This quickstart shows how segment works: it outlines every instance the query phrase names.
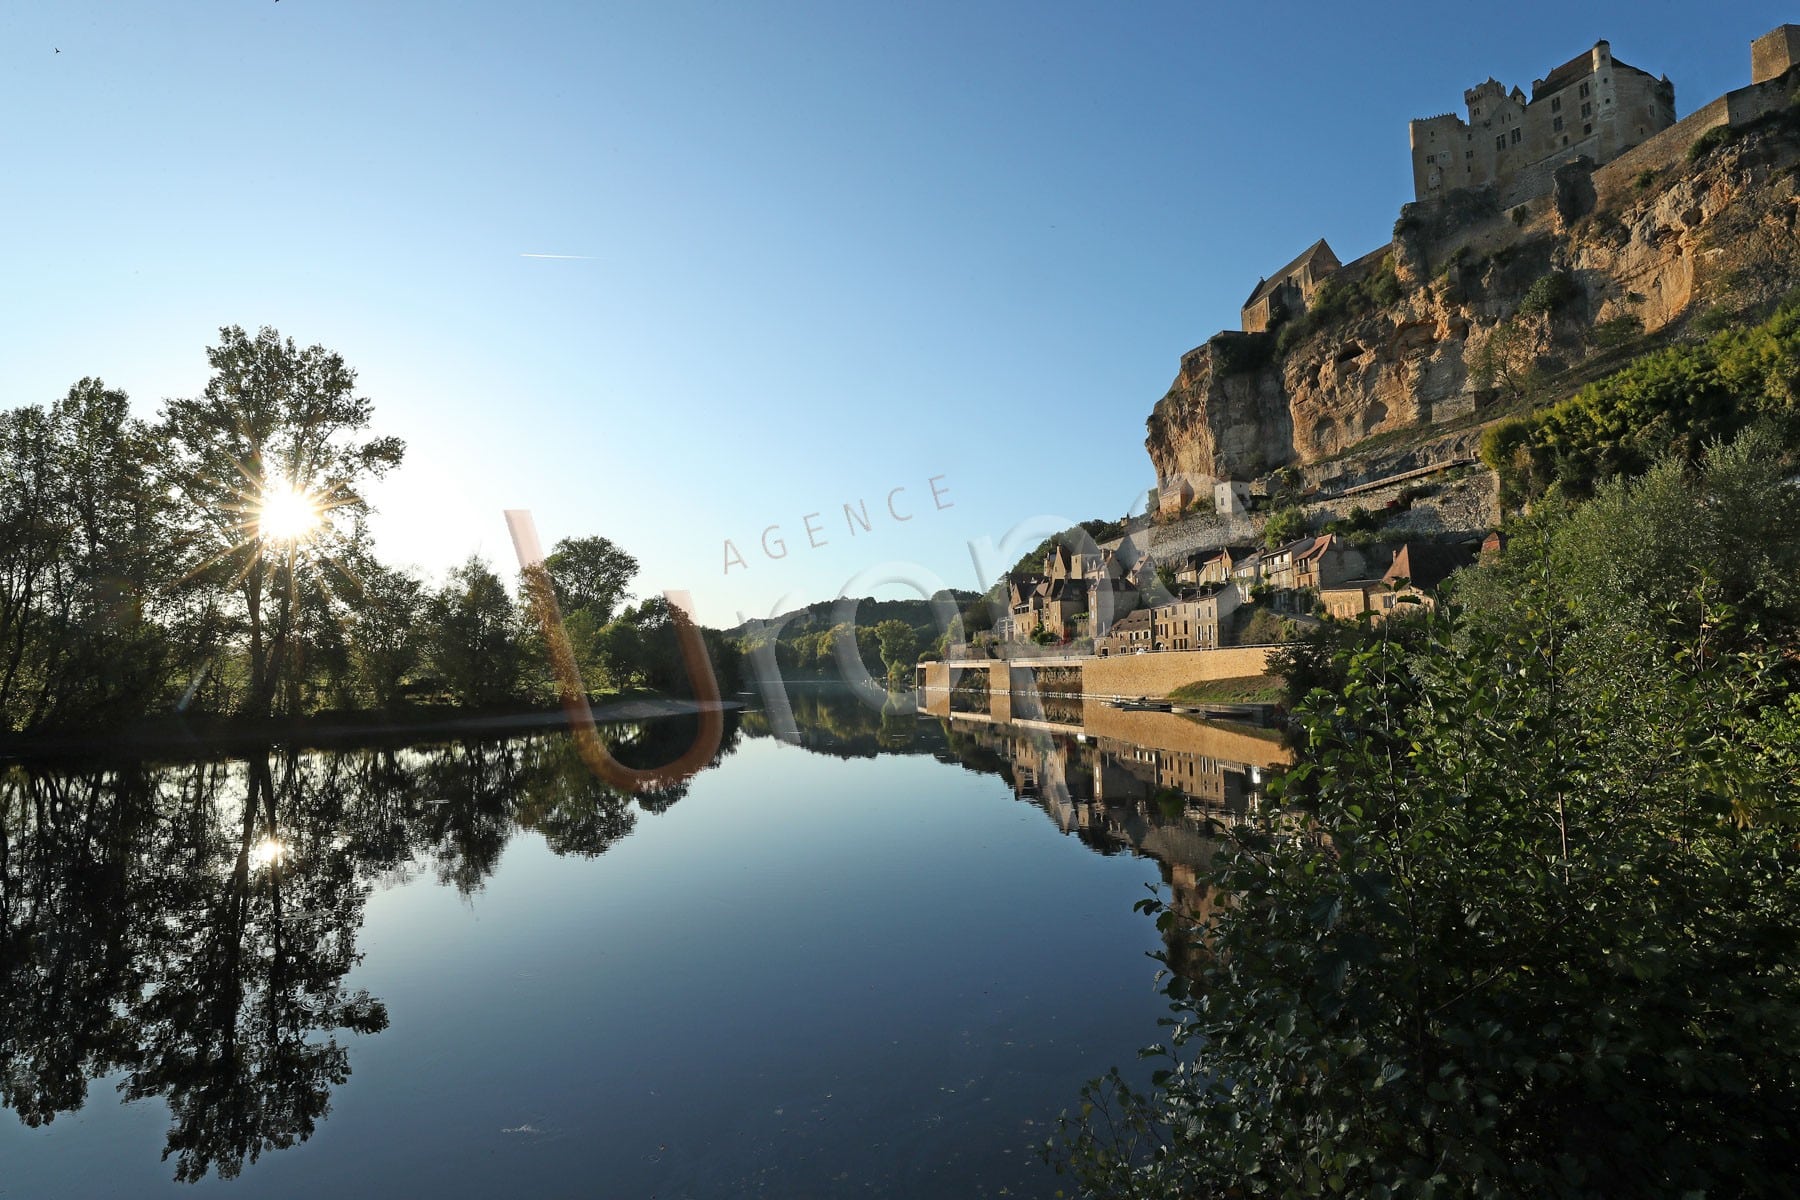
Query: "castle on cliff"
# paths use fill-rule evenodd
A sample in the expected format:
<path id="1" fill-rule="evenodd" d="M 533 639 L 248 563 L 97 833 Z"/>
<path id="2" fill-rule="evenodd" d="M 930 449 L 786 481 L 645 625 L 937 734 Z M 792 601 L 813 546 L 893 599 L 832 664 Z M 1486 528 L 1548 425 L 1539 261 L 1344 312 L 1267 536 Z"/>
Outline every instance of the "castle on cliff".
<path id="1" fill-rule="evenodd" d="M 1800 108 L 1800 24 L 1783 24 L 1750 42 L 1750 79 L 1676 119 L 1673 84 L 1614 58 L 1605 40 L 1533 82 L 1530 94 L 1490 79 L 1466 92 L 1467 118 L 1449 114 L 1410 122 L 1415 199 L 1402 207 L 1391 241 L 1346 262 L 1322 238 L 1256 285 L 1240 309 L 1240 330 L 1221 332 L 1184 354 L 1175 380 L 1147 421 L 1146 447 L 1156 468 L 1161 512 L 1179 514 L 1221 481 L 1256 480 L 1279 466 L 1316 464 L 1380 432 L 1447 422 L 1475 411 L 1479 391 L 1470 372 L 1471 336 L 1490 334 L 1494 316 L 1462 306 L 1446 320 L 1402 313 L 1389 326 L 1313 345 L 1323 327 L 1295 324 L 1298 359 L 1270 337 L 1321 307 L 1327 315 L 1382 304 L 1377 295 L 1410 289 L 1465 258 L 1480 263 L 1567 235 L 1591 214 L 1633 212 L 1641 227 L 1617 235 L 1658 264 L 1627 279 L 1602 263 L 1580 270 L 1595 321 L 1633 318 L 1651 334 L 1685 311 L 1719 246 L 1697 263 L 1694 234 L 1729 198 L 1664 213 L 1641 202 L 1676 186 L 1705 156 L 1772 119 L 1790 126 Z M 1758 270 L 1752 254 L 1736 270 Z"/>
<path id="2" fill-rule="evenodd" d="M 1557 169 L 1576 162 L 1589 172 L 1626 160 L 1641 166 L 1660 165 L 1672 146 L 1683 149 L 1708 128 L 1745 125 L 1787 102 L 1778 82 L 1800 62 L 1800 25 L 1784 24 L 1751 42 L 1751 85 L 1723 95 L 1677 122 L 1672 83 L 1614 58 L 1606 40 L 1533 82 L 1530 97 L 1516 86 L 1509 91 L 1492 77 L 1464 93 L 1468 119 L 1449 113 L 1409 122 L 1416 203 L 1428 207 L 1461 190 L 1486 190 L 1502 212 L 1552 193 Z M 1322 239 L 1272 276 L 1260 279 L 1241 309 L 1241 330 L 1261 333 L 1307 311 L 1326 280 L 1346 269 Z M 1348 266 L 1366 274 L 1388 250 L 1384 247 Z"/>
<path id="3" fill-rule="evenodd" d="M 1613 57 L 1605 40 L 1533 82 L 1529 99 L 1517 85 L 1509 91 L 1492 77 L 1463 93 L 1469 118 L 1446 114 L 1410 121 L 1409 128 L 1415 196 L 1418 201 L 1431 200 L 1452 189 L 1495 185 L 1501 192 L 1547 192 L 1555 166 L 1584 155 L 1600 166 L 1675 123 L 1674 87 L 1666 75 L 1659 78 Z"/>

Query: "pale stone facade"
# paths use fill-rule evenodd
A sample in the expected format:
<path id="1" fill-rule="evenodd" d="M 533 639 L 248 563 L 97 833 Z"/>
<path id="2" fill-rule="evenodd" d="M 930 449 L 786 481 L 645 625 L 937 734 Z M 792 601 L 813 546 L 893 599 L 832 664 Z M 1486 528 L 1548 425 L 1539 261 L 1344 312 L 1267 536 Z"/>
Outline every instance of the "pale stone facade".
<path id="1" fill-rule="evenodd" d="M 1240 606 L 1240 596 L 1235 588 L 1225 587 L 1208 595 L 1185 598 L 1151 609 L 1154 631 L 1154 644 L 1157 649 L 1174 650 L 1215 649 L 1225 642 L 1224 620 Z"/>
<path id="2" fill-rule="evenodd" d="M 1609 44 L 1602 40 L 1587 52 L 1554 69 L 1543 79 L 1535 80 L 1529 98 L 1518 86 L 1509 90 L 1492 78 L 1464 92 L 1467 120 L 1452 113 L 1412 121 L 1409 126 L 1415 195 L 1422 202 L 1452 190 L 1493 184 L 1502 187 L 1526 173 L 1586 156 L 1598 165 L 1608 162 L 1675 123 L 1674 87 L 1667 77 L 1657 78 L 1612 57 Z M 1765 56 L 1773 63 L 1779 55 L 1773 46 Z M 1548 170 L 1542 171 L 1546 192 L 1551 179 Z"/>
<path id="3" fill-rule="evenodd" d="M 1800 25 L 1784 24 L 1752 42 L 1752 84 L 1758 84 L 1778 78 L 1800 61 Z"/>
<path id="4" fill-rule="evenodd" d="M 1297 316 L 1305 311 L 1326 279 L 1343 265 L 1324 239 L 1320 239 L 1272 276 L 1261 279 L 1240 311 L 1243 332 L 1265 332 L 1284 318 Z"/>

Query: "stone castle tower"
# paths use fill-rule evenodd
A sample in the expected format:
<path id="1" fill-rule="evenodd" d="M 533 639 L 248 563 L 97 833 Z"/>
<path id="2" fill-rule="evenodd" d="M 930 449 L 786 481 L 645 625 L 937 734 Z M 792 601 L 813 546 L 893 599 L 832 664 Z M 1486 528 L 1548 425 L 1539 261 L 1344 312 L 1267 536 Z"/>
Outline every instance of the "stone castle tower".
<path id="1" fill-rule="evenodd" d="M 1464 92 L 1467 119 L 1450 113 L 1409 122 L 1415 197 L 1423 202 L 1455 189 L 1493 184 L 1512 201 L 1549 190 L 1554 167 L 1583 155 L 1601 165 L 1675 123 L 1674 86 L 1666 77 L 1656 78 L 1613 57 L 1605 40 L 1534 82 L 1529 97 L 1517 86 L 1509 90 L 1492 78 Z"/>

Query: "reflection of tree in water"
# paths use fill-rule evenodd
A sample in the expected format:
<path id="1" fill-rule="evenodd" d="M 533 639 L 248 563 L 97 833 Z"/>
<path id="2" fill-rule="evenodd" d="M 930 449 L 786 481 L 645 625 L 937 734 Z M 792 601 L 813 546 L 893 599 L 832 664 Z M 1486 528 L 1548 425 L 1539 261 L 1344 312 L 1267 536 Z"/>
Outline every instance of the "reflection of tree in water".
<path id="1" fill-rule="evenodd" d="M 162 920 L 148 922 L 135 950 L 146 966 L 146 988 L 130 1011 L 138 1041 L 122 1091 L 130 1099 L 164 1095 L 174 1118 L 165 1155 L 177 1157 L 176 1179 L 197 1180 L 212 1170 L 229 1179 L 267 1150 L 305 1140 L 329 1109 L 330 1088 L 349 1077 L 348 1055 L 335 1032 L 376 1033 L 388 1024 L 385 1008 L 365 992 L 347 992 L 341 981 L 356 960 L 355 941 L 367 895 L 350 856 L 335 844 L 336 812 L 300 802 L 308 790 L 300 760 L 290 752 L 273 765 L 267 757 L 249 762 L 243 786 L 197 789 L 162 853 L 165 861 L 150 895 Z"/>
<path id="2" fill-rule="evenodd" d="M 91 1081 L 116 1073 L 126 1099 L 164 1098 L 172 1117 L 164 1158 L 174 1157 L 177 1180 L 235 1176 L 265 1152 L 306 1140 L 330 1110 L 331 1091 L 352 1072 L 343 1034 L 373 1034 L 387 1026 L 382 1002 L 343 983 L 360 958 L 356 943 L 373 883 L 429 859 L 441 880 L 469 893 L 480 887 L 516 830 L 536 829 L 554 852 L 597 856 L 631 831 L 638 809 L 661 812 L 681 796 L 680 788 L 634 800 L 608 788 L 586 770 L 566 736 L 324 754 L 276 753 L 245 761 L 68 772 L 15 768 L 0 776 L 0 1101 L 33 1127 L 83 1107 Z M 646 725 L 630 753 L 652 759 L 682 736 Z"/>
<path id="3" fill-rule="evenodd" d="M 812 686 L 803 684 L 790 687 L 787 698 L 804 748 L 843 759 L 872 758 L 882 754 L 930 754 L 942 751 L 946 745 L 939 724 L 919 720 L 916 710 L 890 697 L 884 703 L 879 692 L 874 703 L 860 697 L 844 685 Z M 743 728 L 750 737 L 774 736 L 775 732 L 762 712 L 745 713 Z"/>

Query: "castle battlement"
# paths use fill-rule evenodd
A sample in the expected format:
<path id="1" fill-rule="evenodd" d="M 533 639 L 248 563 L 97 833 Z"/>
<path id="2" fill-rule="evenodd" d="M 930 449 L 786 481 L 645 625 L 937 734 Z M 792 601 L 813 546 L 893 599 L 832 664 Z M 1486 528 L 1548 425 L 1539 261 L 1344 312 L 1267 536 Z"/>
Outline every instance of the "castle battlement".
<path id="1" fill-rule="evenodd" d="M 1493 77 L 1465 91 L 1466 117 L 1450 113 L 1413 120 L 1409 125 L 1416 199 L 1423 201 L 1435 198 L 1453 189 L 1494 185 L 1503 189 L 1515 179 L 1535 173 L 1548 181 L 1553 166 L 1585 156 L 1600 165 L 1610 161 L 1675 123 L 1674 85 L 1665 76 L 1658 78 L 1613 57 L 1605 40 L 1532 82 L 1529 98 L 1516 86 L 1509 90 Z"/>

